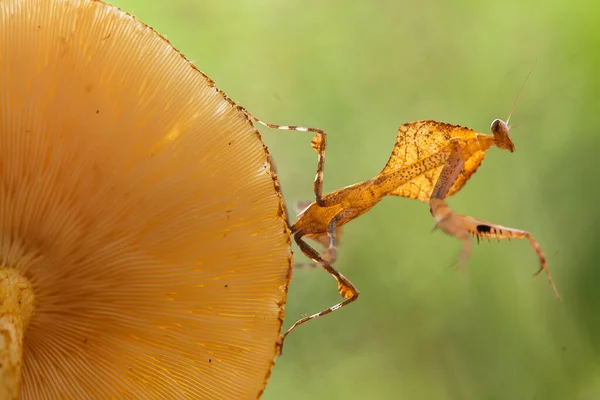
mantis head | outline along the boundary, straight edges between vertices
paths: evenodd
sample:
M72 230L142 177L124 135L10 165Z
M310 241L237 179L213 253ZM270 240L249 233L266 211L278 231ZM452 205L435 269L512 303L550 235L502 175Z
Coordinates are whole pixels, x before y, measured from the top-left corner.
M509 136L509 127L507 123L500 119L495 119L491 125L491 130L493 134L494 140L495 145L500 148L514 153L515 147L512 141Z

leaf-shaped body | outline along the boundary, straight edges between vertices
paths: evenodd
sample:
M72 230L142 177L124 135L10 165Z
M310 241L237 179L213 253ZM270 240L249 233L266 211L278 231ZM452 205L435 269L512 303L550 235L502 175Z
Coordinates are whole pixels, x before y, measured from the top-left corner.
M448 195L452 195L461 189L482 162L486 152L494 143L492 135L484 135L468 128L430 120L423 120L400 125L394 149L385 167L379 175L383 175L397 171L441 151L454 141L460 145L465 162L464 169L450 190ZM416 199L425 202L429 201L433 189L443 167L441 165L416 177L388 194Z

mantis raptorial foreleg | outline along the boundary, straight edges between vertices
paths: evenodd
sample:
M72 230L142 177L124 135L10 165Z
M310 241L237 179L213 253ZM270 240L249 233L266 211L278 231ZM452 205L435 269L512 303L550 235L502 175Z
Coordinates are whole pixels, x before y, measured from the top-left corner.
M448 234L457 238L463 242L463 248L460 256L459 263L464 265L469 255L472 242L471 236L479 238L512 239L527 239L535 250L539 260L540 267L535 276L545 270L549 282L556 297L560 297L551 277L547 264L546 258L539 244L529 232L503 226L486 221L454 213L445 200L447 194L464 167L464 162L461 154L460 147L456 147L443 168L434 188L430 201L430 211L436 222L436 227Z

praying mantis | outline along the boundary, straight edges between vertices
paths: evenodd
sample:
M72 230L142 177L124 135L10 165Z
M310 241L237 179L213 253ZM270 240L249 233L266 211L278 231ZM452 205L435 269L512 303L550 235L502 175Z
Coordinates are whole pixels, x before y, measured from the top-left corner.
M394 149L385 167L375 177L323 195L323 181L326 147L326 134L322 129L270 124L255 117L242 107L238 108L252 120L271 129L298 131L315 133L310 145L318 155L317 169L314 185L315 201L306 206L299 214L296 222L289 226L296 243L306 256L336 279L339 293L343 301L318 313L299 319L281 336L281 347L286 337L299 326L309 321L333 312L355 301L361 293L348 279L333 266L337 257L337 243L340 227L367 212L386 196L401 196L429 203L430 212L435 221L435 228L464 242L458 263L464 264L468 258L472 244L472 238L528 239L538 257L540 266L534 276L544 271L556 297L560 298L548 268L546 258L539 244L529 232L455 213L446 202L446 198L458 192L476 171L482 162L487 151L494 146L514 153L515 147L510 137L508 124L512 110L506 122L500 119L494 120L491 125L491 135L482 134L468 128L430 120L424 120L403 124L399 128ZM305 236L325 246L325 251L321 254L305 241Z

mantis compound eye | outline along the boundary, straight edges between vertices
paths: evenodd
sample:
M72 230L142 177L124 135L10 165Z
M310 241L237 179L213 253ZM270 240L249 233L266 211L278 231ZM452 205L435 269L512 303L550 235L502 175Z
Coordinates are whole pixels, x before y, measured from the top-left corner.
M491 126L491 130L493 134L494 133L497 131L504 130L508 131L508 127L506 123L502 120L500 119L496 119L492 122Z

